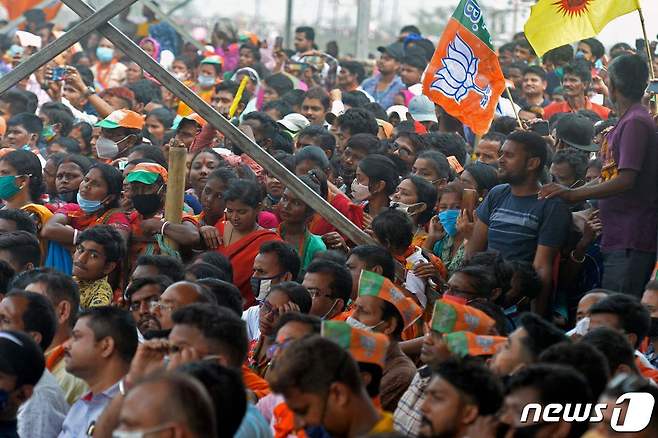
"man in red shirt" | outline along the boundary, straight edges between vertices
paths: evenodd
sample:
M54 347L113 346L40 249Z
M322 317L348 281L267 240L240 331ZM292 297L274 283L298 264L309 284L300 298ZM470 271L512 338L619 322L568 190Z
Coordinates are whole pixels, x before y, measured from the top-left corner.
M592 80L591 72L584 64L573 63L564 67L564 73L562 81L564 92L565 101L561 102L554 102L544 108L544 119L549 120L552 115L559 113L577 112L578 110L585 109L590 110L599 115L602 119L607 120L611 111L609 108L591 102L586 95L586 93Z

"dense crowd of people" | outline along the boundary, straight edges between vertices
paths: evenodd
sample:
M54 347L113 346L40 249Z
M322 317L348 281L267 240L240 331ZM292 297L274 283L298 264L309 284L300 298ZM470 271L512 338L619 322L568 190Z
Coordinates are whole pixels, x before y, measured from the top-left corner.
M202 41L205 51L181 42L172 28L144 8L145 23L135 24L122 12L115 24L148 54L305 183L305 194L288 187L102 36L92 33L0 96L0 437L299 437L617 437L620 413L611 413L620 395L638 391L658 398L658 280L655 270L658 223L658 149L656 97L646 93L650 62L658 72L658 60L619 42L607 50L594 38L559 47L538 58L522 33L496 49L510 94L501 97L489 132L480 137L423 94L422 78L436 46L414 26L403 27L396 42L381 47L375 64L341 56L335 43L320 51L312 27L296 28L293 51L219 25ZM29 10L23 30L0 37L0 72L6 73L62 34L39 10ZM602 421L524 421L525 405L608 403ZM188 149L182 222L164 220L170 148ZM355 244L342 228L307 205L312 190L371 238L371 244ZM656 406L646 426L629 437L658 437Z

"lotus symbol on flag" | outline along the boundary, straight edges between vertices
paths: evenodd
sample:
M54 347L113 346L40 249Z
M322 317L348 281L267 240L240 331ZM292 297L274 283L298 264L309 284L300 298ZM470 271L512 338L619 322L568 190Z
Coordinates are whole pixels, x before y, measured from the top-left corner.
M488 84L485 89L480 88L475 82L475 77L478 70L479 59L475 57L473 51L465 41L457 33L454 38L449 44L447 50L447 57L441 59L443 67L436 71L434 81L430 87L439 91L446 96L455 99L459 104L467 95L471 89L482 96L480 103L481 108L486 107L492 94L491 88Z

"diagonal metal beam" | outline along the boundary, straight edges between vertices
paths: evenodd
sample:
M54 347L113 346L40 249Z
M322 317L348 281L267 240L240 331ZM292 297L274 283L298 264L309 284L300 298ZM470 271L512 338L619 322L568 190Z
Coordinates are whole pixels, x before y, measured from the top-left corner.
M10 72L0 78L0 95L20 81L64 51L89 33L108 21L124 9L138 0L114 0L108 4L96 13L87 15L83 20L59 38L55 40L23 62Z
M110 23L101 26L98 30L128 56L154 77L164 86L182 100L191 108L243 150L252 158L276 177L286 187L290 188L297 196L301 197L319 214L332 224L351 241L357 244L375 243L371 238L337 210L318 194L312 190L273 157L239 130L207 103L174 77L114 26ZM82 17L87 17L94 13L93 9L81 0L62 0L69 8Z
M205 46L191 36L190 33L178 24L170 17L166 14L154 3L150 0L141 0L141 2L155 14L157 18L165 22L171 26L185 41L190 43L196 47L199 51L203 52L205 50Z

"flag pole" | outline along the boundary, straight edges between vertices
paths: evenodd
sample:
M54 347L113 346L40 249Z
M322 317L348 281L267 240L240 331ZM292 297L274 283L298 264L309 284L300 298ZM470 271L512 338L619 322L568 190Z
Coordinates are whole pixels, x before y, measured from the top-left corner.
M518 113L517 109L508 86L506 86L506 91L507 97L510 101L512 105L512 108L514 112L519 127L523 129L523 125Z
M645 44L645 48L647 53L650 75L650 79L655 79L655 74L653 66L651 53L650 46L646 31L644 18L642 10L638 0L638 11L644 38Z

